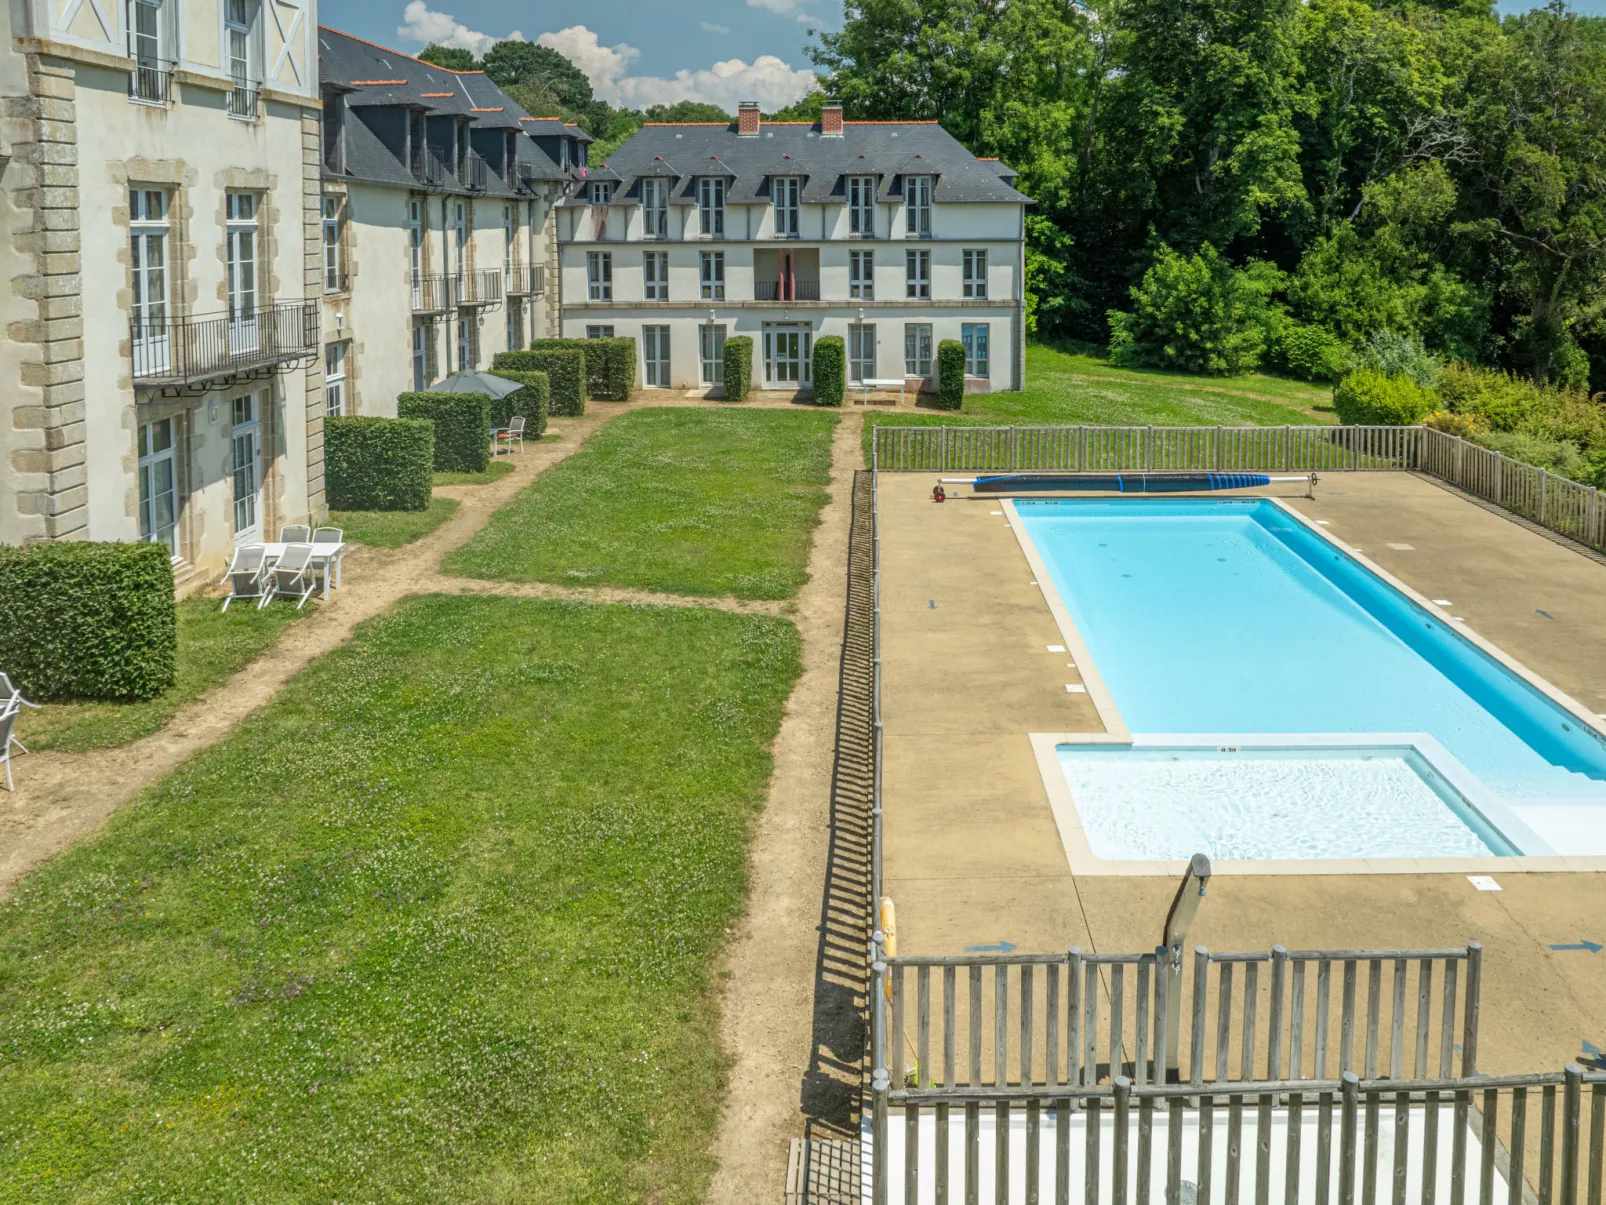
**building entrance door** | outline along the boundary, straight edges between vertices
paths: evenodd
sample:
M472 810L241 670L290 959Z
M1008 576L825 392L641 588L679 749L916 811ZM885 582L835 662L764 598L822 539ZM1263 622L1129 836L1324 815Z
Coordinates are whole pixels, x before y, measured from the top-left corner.
M773 388L797 388L811 384L812 327L804 324L765 324L763 331L765 374L765 386Z

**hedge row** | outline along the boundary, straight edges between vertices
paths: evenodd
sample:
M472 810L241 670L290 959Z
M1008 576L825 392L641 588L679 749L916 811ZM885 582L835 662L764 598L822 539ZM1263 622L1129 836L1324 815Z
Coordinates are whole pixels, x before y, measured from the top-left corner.
M167 546L154 543L111 543L67 541L0 547L0 664L23 693L36 701L76 699L139 700L157 696L175 681L177 637L171 557Z
M492 425L498 429L507 429L513 416L523 416L526 421L524 435L526 439L538 439L545 431L548 417L550 388L548 375L542 371L526 372L505 371L492 374L519 383L523 387L499 399L492 399Z
M586 360L583 346L570 349L504 351L493 356L491 371L497 375L505 375L509 372L543 372L549 379L548 413L555 416L576 417L584 414L585 404ZM584 344L583 339L569 342Z
M637 355L636 339L622 337L597 339L536 339L529 345L532 351L573 350L584 353L587 395L593 400L627 401L635 387Z
M733 336L726 339L724 345L724 384L723 389L724 401L741 401L747 397L751 389L753 373L753 342L750 336Z
M815 405L842 406L844 397L846 365L846 346L842 337L832 335L821 337L814 342L812 371Z
M397 400L397 417L430 420L435 426L434 469L438 472L484 472L490 459L491 397L487 394L469 394L429 391L402 393Z
M331 510L423 511L431 500L434 465L435 425L431 421L407 418L355 417L330 417L324 421L324 458L326 498Z
M963 343L957 340L941 340L938 345L937 353L938 369L938 393L937 406L941 409L956 411L961 410L964 392L966 357Z

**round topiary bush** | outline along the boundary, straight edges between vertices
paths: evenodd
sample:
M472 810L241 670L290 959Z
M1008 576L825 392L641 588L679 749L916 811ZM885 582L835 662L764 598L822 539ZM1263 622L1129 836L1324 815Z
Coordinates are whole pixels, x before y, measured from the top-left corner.
M1347 374L1334 390L1334 407L1340 421L1345 424L1406 426L1419 424L1423 418L1438 408L1438 398L1432 391L1424 388L1406 375L1390 376L1376 369L1362 369Z

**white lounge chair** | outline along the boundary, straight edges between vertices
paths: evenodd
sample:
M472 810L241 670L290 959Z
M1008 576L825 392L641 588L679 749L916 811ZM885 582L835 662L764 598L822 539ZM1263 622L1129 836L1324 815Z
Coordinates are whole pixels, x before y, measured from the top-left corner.
M511 416L509 427L493 430L493 455L505 446L511 456L513 442L517 441L519 452L523 451L524 432L526 421L525 416Z
M0 670L0 711L11 706L20 714L21 707L25 706L39 711L40 706L25 699L11 681L6 673ZM19 739L8 733L9 742L16 745L25 755L29 752Z
M11 744L21 745L12 734L16 719L22 707L15 696L10 701L0 704L0 761L5 767L7 791L15 791L11 773Z
M311 530L308 525L286 525L281 528L279 542L284 544L297 543L305 543L309 541Z
M261 599L264 573L265 549L259 544L236 549L229 569L222 580L230 584L230 593L223 602L221 610L226 612L231 602L240 599Z
M306 543L293 543L286 546L282 556L273 564L266 577L258 609L262 609L275 598L281 595L298 598L297 609L302 607L315 588L315 579L311 569L312 546Z
M326 580L332 568L335 574L335 584L340 585L343 556L343 529L331 526L320 526L312 531L310 542L315 545L330 544L340 546L340 550L332 555L322 555L316 556L313 563L324 575Z

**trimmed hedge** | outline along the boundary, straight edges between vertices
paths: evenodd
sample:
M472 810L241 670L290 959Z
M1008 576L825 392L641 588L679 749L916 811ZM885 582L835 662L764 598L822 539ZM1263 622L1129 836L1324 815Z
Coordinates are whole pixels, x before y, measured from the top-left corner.
M957 340L941 340L937 349L938 375L938 408L953 411L961 410L963 400L966 356L963 343Z
M845 388L846 346L842 336L822 336L814 342L812 371L815 405L842 406Z
M637 345L635 338L617 337L598 339L539 339L531 341L530 350L580 350L585 356L587 395L594 400L626 401L636 386Z
M173 577L169 549L162 544L63 541L0 547L0 663L19 690L36 701L75 699L138 700L153 698L175 682L177 641Z
M723 393L725 401L740 401L745 399L751 390L753 373L753 342L750 336L733 336L726 339L724 345L724 378Z
M505 371L492 374L519 383L522 388L501 398L492 400L492 426L504 430L514 415L522 415L526 418L525 439L538 439L546 429L549 406L550 386L548 375L543 372L524 372Z
M324 459L326 499L333 510L420 511L427 509L431 499L435 433L435 423L423 419L368 417L331 417L324 420Z
M429 420L435 425L434 468L436 472L483 472L489 463L492 398L487 394L427 392L402 393L397 400L397 417Z
M575 417L585 414L586 359L583 348L550 350L520 350L497 353L493 358L491 371L497 375L504 375L509 372L543 372L549 379L548 415ZM572 342L582 345L585 341L577 340Z

